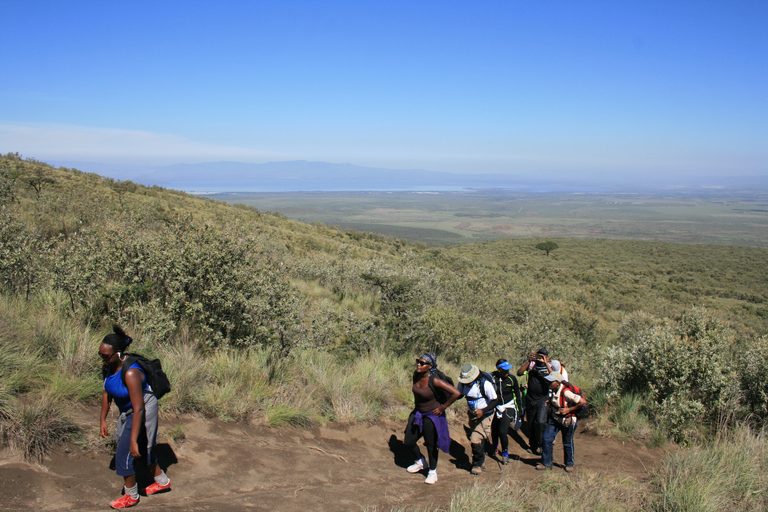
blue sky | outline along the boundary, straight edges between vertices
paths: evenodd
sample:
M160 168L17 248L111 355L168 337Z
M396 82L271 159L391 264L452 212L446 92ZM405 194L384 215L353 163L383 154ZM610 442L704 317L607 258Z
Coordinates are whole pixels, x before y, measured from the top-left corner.
M372 166L470 173L486 172L564 176L612 174L768 175L768 3L764 1L479 1L170 1L45 1L0 0L0 149L47 161L94 161L107 163L161 165L225 160L251 162L304 159Z

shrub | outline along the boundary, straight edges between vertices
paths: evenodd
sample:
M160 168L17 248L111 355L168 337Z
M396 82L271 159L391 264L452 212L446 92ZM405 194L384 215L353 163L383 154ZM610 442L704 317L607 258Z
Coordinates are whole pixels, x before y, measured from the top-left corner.
M748 346L740 361L741 390L744 394L745 401L749 408L751 413L756 414L758 418L765 419L768 415L768 334L756 340Z
M732 332L713 315L705 310L694 308L675 321L662 321L641 313L630 315L619 328L619 339L615 347L610 348L602 362L601 384L612 393L649 393L649 411L653 420L658 421L671 436L683 441L693 435L693 425L716 425L721 412L738 393L738 380L728 356L733 337Z

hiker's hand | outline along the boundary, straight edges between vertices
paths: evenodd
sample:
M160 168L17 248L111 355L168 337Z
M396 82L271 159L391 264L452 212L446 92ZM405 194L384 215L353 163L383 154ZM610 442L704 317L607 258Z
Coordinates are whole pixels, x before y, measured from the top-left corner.
M475 411L475 415L477 419L480 419L483 415L483 411L482 409L478 409Z
M559 408L557 414L560 415L564 416L568 414L568 409L570 408Z
M101 420L100 425L100 433L101 437L106 438L109 436L109 432L107 423L105 420Z
M445 410L443 406L440 406L432 412L433 415L438 416L443 415L444 411Z
M141 456L140 454L138 445L136 441L131 441L130 446L130 454L135 458L140 458Z

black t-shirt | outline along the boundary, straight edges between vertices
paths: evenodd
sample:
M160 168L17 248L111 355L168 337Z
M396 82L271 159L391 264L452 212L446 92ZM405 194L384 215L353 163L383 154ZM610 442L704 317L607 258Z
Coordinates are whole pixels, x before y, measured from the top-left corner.
M549 382L544 378L549 374L546 364L537 363L534 367L528 371L528 389L527 396L533 400L546 399L549 394Z
M501 399L501 404L509 403L513 398L518 400L520 396L519 393L519 387L518 382L515 376L508 374L505 378L501 379L497 370L492 374L494 377L494 386Z

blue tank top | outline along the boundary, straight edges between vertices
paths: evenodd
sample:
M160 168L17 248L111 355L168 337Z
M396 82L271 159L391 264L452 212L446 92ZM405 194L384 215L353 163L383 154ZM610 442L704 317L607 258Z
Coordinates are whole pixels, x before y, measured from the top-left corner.
M104 388L107 393L112 396L120 412L124 412L132 407L129 390L127 388L123 383L121 375L122 369L116 373L107 377L104 382ZM147 384L145 375L138 363L135 363L129 367L129 369L138 368L142 373L142 388L145 392L148 386Z

